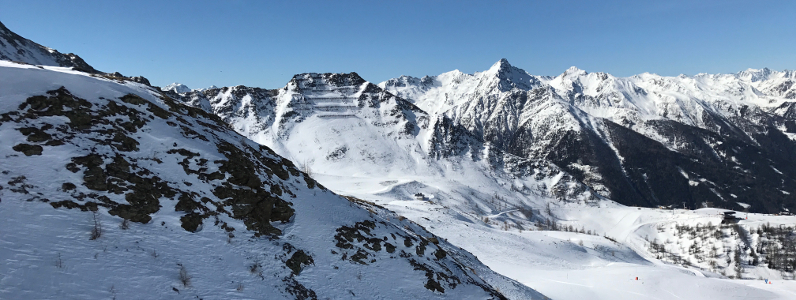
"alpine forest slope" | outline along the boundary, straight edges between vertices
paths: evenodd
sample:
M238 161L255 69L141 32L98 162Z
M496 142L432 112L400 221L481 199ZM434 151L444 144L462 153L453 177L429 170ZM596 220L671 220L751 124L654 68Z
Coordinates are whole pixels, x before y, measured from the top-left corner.
M261 298L272 299L445 299L540 299L544 296L490 270L469 253L426 231L420 226L374 204L350 197L345 198L329 191L287 159L233 131L223 120L202 110L185 106L147 85L64 68L0 61L0 206L0 299L113 298L117 299L166 298L205 299ZM417 109L407 102L398 113L400 122L416 116L402 113ZM403 126L409 132L419 129Z
M622 78L603 73L589 73L573 67L556 77L531 75L502 59L485 72L466 74L456 70L436 76L415 77L403 76L380 83L380 87L416 105L432 116L449 118L477 138L490 143L505 152L532 160L547 160L569 173L599 195L626 205L651 207L664 206L699 208L706 204L729 209L771 213L796 210L796 71L750 70L732 74L700 74L693 76L666 77L648 73Z

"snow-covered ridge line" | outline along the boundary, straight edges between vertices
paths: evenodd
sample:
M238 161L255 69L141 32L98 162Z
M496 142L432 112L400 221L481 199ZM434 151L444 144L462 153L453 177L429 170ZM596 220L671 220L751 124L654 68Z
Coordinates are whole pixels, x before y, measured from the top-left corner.
M95 69L76 54L72 53L65 54L22 37L8 29L5 25L0 22L0 60L8 61L38 66L44 66L63 67L82 72L109 77L120 80L128 80L148 85L150 85L149 80L141 76L125 76L118 72L106 73Z
M13 32L0 22L0 60L4 60L20 62L36 65L71 67L77 70L92 73L99 72L89 65L77 55L72 53L63 54L54 49L43 46L22 37Z

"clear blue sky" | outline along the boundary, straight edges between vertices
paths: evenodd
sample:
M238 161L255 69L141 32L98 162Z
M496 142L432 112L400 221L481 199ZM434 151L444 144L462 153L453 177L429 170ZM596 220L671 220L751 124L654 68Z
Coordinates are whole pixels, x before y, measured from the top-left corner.
M556 75L573 65L591 72L598 71L624 76L645 72L667 75L735 72L749 68L796 69L796 1L673 1L669 0L599 1L367 1L112 1L76 1L0 0L0 21L18 34L59 51L77 53L96 68L107 72L118 71L126 75L143 75L160 86L177 81L192 87L243 85L271 88L282 87L297 72L357 72L368 81L377 82L401 75L435 75L455 69L470 73L486 69L501 58L507 58L512 64L536 75Z

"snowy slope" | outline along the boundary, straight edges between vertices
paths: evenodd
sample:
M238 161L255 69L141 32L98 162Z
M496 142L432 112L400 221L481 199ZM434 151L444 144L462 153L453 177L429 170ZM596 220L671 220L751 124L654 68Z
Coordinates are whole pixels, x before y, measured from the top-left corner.
M0 299L119 298L185 298L224 299L236 298L303 299L331 298L504 299L535 299L543 297L533 290L492 272L473 256L415 224L377 206L353 198L345 199L325 189L287 160L230 130L218 117L178 104L148 86L128 81L118 81L57 67L36 67L0 61L0 135L4 142L0 148L0 229Z
M431 115L448 117L474 135L511 154L532 159L550 161L601 195L624 204L648 206L687 204L691 208L701 207L705 201L724 208L743 209L742 203L750 204L752 211L773 213L786 209L796 209L794 196L796 161L796 107L794 100L794 71L749 70L733 74L664 77L648 73L621 79L605 73L589 73L574 67L555 77L534 76L501 60L486 71L470 74L454 71L421 79L405 76L383 82L381 87L416 104ZM656 162L647 159L651 155L657 156Z

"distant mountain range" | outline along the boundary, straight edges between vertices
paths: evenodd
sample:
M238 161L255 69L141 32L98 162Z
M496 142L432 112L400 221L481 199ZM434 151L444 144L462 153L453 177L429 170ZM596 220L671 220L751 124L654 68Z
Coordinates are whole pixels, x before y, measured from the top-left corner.
M665 77L647 73L626 78L618 78L606 73L589 73L573 67L556 77L534 76L501 60L486 71L472 74L453 71L436 76L419 78L403 76L379 84L385 90L412 102L430 114L446 116L475 136L490 142L506 152L522 157L548 160L571 174L600 195L627 205L654 207L658 205L697 208L708 202L717 207L772 213L796 208L796 102L795 71L751 70L732 74L700 74L693 76Z

